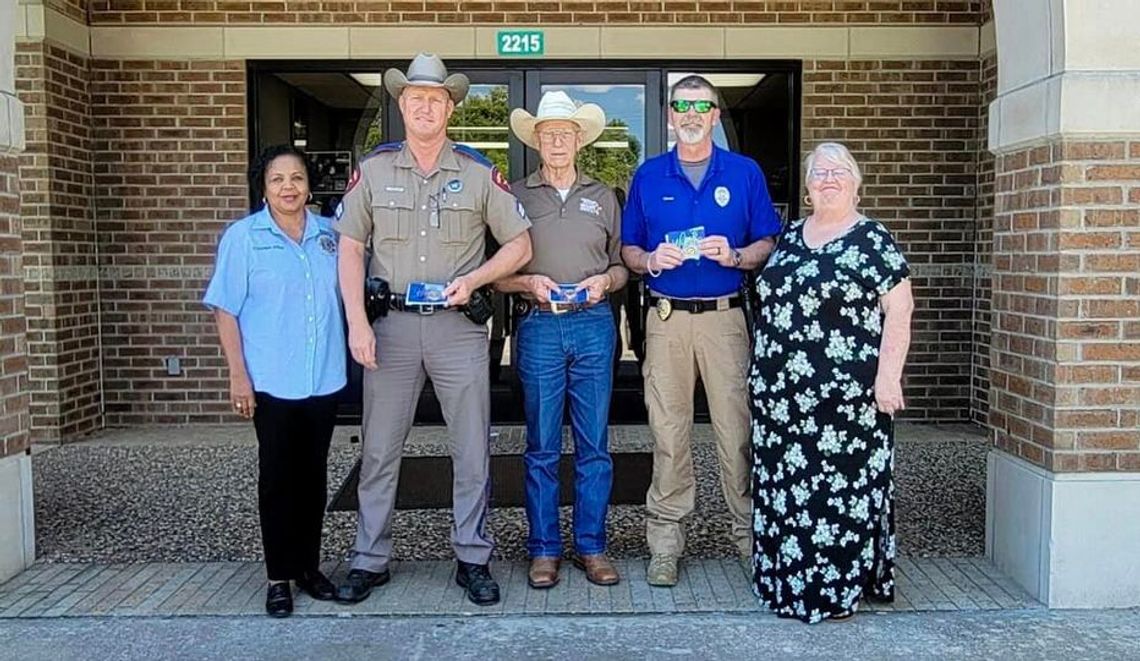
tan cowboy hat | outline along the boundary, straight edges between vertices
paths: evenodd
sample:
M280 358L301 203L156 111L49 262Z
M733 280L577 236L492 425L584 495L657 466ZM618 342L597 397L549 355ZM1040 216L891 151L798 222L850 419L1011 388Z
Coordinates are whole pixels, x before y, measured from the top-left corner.
M538 140L535 132L538 124L550 120L562 120L575 122L583 133L582 147L598 139L604 130L606 123L604 111L597 104L585 103L579 106L563 91L551 91L543 94L539 103L536 114L532 116L529 112L521 108L513 110L510 116L510 125L513 132L522 142L533 149L538 150Z
M463 74L448 74L445 65L437 55L421 52L416 55L407 70L407 75L396 68L390 68L383 74L383 81L386 89L393 97L398 98L405 87L410 86L442 87L447 90L454 103L458 104L466 97L469 87L469 79Z

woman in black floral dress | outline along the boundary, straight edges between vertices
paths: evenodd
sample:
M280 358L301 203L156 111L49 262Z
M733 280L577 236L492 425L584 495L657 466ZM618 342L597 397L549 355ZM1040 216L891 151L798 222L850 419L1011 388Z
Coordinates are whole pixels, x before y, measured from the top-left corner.
M759 303L749 381L753 416L754 590L775 613L809 622L852 616L864 595L881 600L893 600L895 544L893 513L893 415L904 408L900 381L908 346L912 299L906 262L886 228L856 211L861 176L857 164L843 145L825 142L806 159L805 173L813 214L789 225L755 285Z

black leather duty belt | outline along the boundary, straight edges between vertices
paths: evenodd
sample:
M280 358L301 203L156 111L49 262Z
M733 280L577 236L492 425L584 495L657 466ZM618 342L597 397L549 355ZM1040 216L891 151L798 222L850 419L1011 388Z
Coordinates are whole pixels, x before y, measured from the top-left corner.
M649 306L661 308L660 301L668 301L668 310L673 311L681 310L694 314L715 311L719 311L743 307L742 297L738 295L709 299L681 299L649 295Z
M458 308L449 307L443 304L427 305L410 305L406 304L404 295L392 294L389 299L389 307L391 310L416 313L423 315L431 315L438 311L454 310Z

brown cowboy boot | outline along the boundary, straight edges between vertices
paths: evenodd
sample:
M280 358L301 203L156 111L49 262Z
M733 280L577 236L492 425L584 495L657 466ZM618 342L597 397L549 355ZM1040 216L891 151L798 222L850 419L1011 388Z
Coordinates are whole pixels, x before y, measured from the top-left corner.
M584 570L588 581L596 585L607 586L618 584L620 580L619 573L604 553L595 555L582 555L574 557L574 565L580 569Z
M555 586L559 581L559 575L560 559L548 557L536 557L531 560L530 567L528 573L528 583L532 588L539 589L547 589Z

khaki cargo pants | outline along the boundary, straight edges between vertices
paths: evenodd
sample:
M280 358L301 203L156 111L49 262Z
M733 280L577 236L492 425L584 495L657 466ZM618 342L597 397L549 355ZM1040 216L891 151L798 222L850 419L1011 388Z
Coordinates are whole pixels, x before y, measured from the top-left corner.
M751 432L747 390L747 372L749 365L749 339L745 316L740 308L694 314L676 310L663 322L651 308L648 315L646 357L643 369L649 425L655 441L652 481L647 496L647 541L652 555L683 556L685 541L683 519L694 511L696 490L691 445L695 384L699 375L706 391L717 448L721 486L732 520L732 539L741 554L751 554L750 440Z

